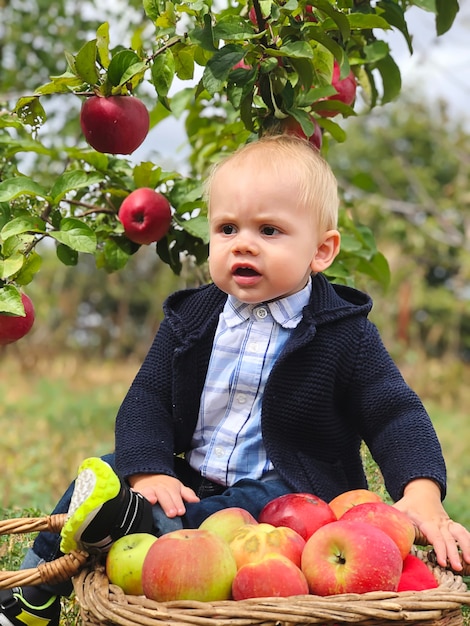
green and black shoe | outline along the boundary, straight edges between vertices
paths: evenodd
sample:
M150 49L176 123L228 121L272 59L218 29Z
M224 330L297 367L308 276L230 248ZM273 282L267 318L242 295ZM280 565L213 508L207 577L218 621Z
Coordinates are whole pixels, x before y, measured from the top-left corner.
M85 460L80 466L68 512L68 517L61 531L61 552L68 553L73 550L82 549L90 553L108 551L114 541L127 534L138 532L152 532L153 521L151 504L140 494L135 492L118 477L109 464L99 458L92 457Z
M60 598L40 591L30 587L26 587L25 589L19 588L4 590L0 590L0 626L59 626L60 614L61 609L60 602Z

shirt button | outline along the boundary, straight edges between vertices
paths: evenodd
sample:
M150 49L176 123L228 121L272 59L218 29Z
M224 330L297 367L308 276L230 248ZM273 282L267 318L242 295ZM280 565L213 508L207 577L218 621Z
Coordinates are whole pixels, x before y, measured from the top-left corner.
M258 352L258 343L254 342L253 342L248 345L248 348L251 352L256 353Z
M217 446L215 449L215 455L220 458L224 456L225 452L223 447Z
M265 319L268 314L266 308L261 307L257 309L256 309L255 313L258 318L261 319Z
M241 393L239 395L238 393L237 399L238 403L243 404L246 402L246 395Z

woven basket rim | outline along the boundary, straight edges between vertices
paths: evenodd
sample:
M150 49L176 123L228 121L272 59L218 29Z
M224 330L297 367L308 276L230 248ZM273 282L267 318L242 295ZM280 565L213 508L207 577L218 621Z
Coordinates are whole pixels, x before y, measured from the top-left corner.
M322 623L336 625L349 622L374 625L400 621L428 624L437 623L443 618L447 626L453 623L461 624L461 609L463 605L470 605L470 592L462 577L428 561L428 551L414 548L413 553L426 562L439 584L438 588L422 591L385 592L381 591L359 594L345 594L324 597L309 595L284 598L258 598L238 601L230 600L213 602L183 601L157 602L141 596L126 595L121 588L110 583L103 563L97 562L86 567L74 578L74 587L84 624L116 624L120 626L184 625L205 626L246 626L260 624L264 626L290 626Z

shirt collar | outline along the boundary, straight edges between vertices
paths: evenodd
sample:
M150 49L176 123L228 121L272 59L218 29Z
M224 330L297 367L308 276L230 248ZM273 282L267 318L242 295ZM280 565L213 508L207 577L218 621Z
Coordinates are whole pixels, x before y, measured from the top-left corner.
M294 328L298 325L302 318L302 312L304 308L308 303L310 299L312 288L312 282L310 277L307 285L301 290L289 296L276 300L265 303L259 303L253 304L243 303L233 296L229 295L225 304L222 314L228 327L233 327L247 320L253 316L254 310L262 306L268 309L275 321L285 328Z

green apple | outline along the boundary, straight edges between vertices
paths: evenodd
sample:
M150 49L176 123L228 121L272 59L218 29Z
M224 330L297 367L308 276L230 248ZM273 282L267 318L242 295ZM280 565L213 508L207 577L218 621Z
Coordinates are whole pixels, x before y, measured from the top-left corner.
M142 580L142 569L144 560L151 546L157 541L157 537L148 533L131 533L120 538L114 542L109 551L106 558L106 573L111 583L115 584L122 588L125 593L129 595L143 595Z

